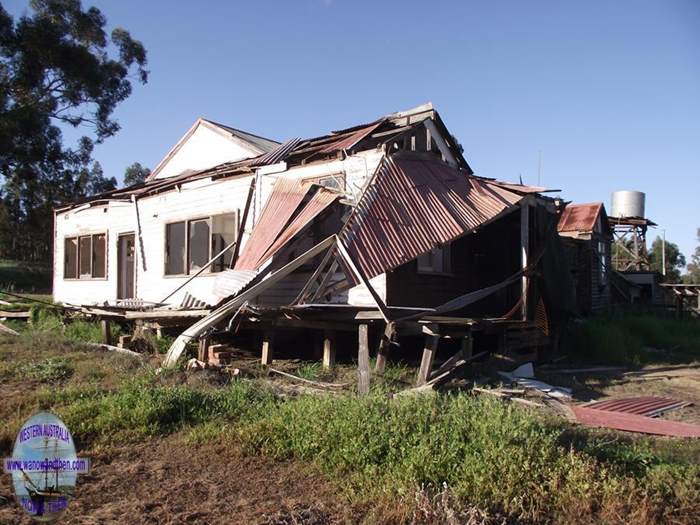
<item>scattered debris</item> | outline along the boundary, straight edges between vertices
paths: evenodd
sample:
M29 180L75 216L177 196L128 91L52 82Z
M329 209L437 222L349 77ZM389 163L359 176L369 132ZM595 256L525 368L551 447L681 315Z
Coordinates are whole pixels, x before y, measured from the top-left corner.
M528 389L532 389L540 391L553 398L570 400L572 396L572 388L553 386L541 381L534 379L534 369L532 363L527 363L520 366L511 372L498 371L498 374L511 382Z
M649 417L657 417L664 413L691 405L691 402L666 398L655 396L642 396L640 397L634 397L618 399L612 399L593 402L584 406L592 409L641 415Z
M95 349L102 350L110 351L122 354L127 355L141 359L144 358L144 355L127 349L114 346L106 344L86 342L83 342L82 345Z
M477 387L473 387L472 391L477 393L484 394L492 395L508 401L516 402L524 405L538 407L545 407L545 404L533 401L519 397L516 397L509 393L514 391L507 389L488 389Z
M700 437L700 425L658 419L640 415L593 409L585 406L572 406L570 407L578 422L588 426L599 427L648 434L676 437Z

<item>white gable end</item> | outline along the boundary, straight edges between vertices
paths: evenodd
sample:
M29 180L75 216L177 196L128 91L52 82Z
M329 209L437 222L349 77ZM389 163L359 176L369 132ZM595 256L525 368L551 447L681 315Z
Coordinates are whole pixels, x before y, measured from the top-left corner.
M236 142L233 138L224 136L223 134L204 125L199 125L189 137L182 142L177 150L164 160L154 178L161 179L178 175L188 170L194 171L209 168L225 162L235 161L256 156L256 153Z

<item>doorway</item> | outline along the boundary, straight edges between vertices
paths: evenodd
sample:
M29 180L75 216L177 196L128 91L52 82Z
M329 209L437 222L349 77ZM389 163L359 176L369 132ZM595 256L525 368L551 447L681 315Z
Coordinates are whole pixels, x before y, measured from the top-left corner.
M133 233L119 235L118 240L118 260L117 299L135 299L135 237Z

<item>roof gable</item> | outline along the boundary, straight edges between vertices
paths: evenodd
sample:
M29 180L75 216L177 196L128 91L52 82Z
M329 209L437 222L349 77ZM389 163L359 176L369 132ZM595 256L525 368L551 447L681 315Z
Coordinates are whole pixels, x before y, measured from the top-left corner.
M222 163L241 160L258 156L268 152L278 146L277 142L201 118L200 117L153 170L148 180L166 178L182 174L188 171L195 171L209 168Z

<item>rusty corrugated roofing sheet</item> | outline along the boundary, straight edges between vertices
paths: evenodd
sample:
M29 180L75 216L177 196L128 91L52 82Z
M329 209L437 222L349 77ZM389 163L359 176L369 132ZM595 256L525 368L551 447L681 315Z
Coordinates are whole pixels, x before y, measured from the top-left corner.
M290 240L340 196L337 192L316 185L308 182L304 183L298 180L278 179L257 224L245 246L244 251L236 264L236 270L255 269L276 253ZM306 203L302 203L309 192L313 193Z
M339 198L340 194L322 187L319 188L292 221L278 237L274 244L268 249L263 258L264 260L272 256L278 251L290 240L329 206Z
M259 220L255 226L235 266L235 270L254 270L263 262L262 257L284 229L291 219L294 213L298 209L307 193L310 187L304 185L298 180L280 178L276 182L262 212Z
M666 398L655 396L640 396L628 398L607 400L590 403L585 406L588 408L607 411L642 415L650 417L654 417L668 411L691 405L692 403L685 401Z
M635 414L613 412L575 405L570 408L579 422L588 426L608 428L641 433L679 437L700 437L700 425L652 418Z
M336 141L332 142L319 151L322 153L331 153L329 152L344 150L352 147L375 130L379 126L385 121L383 119L362 127Z
M598 203L580 204L569 204L564 210L560 218L557 228L558 232L591 232L595 229L595 225L598 218L603 207L603 203L597 202Z
M405 263L490 221L519 202L523 196L490 181L469 176L466 172L424 155L408 152L400 152L389 157L381 164L340 234L342 240L361 269L371 278Z
M273 150L254 159L251 165L256 166L261 166L275 164L285 159L288 154L301 142L301 138L293 138L279 145Z

